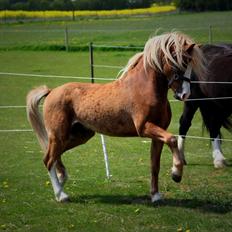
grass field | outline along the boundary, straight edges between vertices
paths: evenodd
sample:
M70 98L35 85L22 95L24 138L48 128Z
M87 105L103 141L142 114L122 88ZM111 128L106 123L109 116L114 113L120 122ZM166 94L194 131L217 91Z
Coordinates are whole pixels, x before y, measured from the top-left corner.
M191 36L199 43L205 43L209 42L209 26L212 25L212 42L218 43L221 42L232 42L232 12L211 12L209 13L187 14L159 15L148 17L123 18L115 19L105 19L91 20L93 19L71 22L56 22L13 24L14 25L4 24L0 24L0 49L3 50L15 49L40 50L48 50L54 48L64 49L65 26L67 27L69 32L68 34L70 47L82 47L88 45L92 40L95 44L118 45L126 45L143 46L149 36L155 33L156 30L160 29L160 32L165 31L169 31L174 29L182 31L189 34Z
M70 194L72 202L67 204L59 204L54 201L53 193L46 170L43 165L41 152L33 132L0 132L0 231L79 231L83 232L112 231L212 231L230 231L232 226L232 191L231 180L232 170L230 166L222 170L215 170L212 164L211 149L208 140L188 139L186 146L188 165L185 167L183 181L179 184L174 183L170 178L171 156L169 149L165 146L162 155L160 178L160 190L164 195L165 200L157 205L152 205L149 200L149 140L134 138L106 138L112 177L110 181L106 180L103 156L98 134L90 142L64 154L64 162L69 172L69 179L64 190ZM65 76L90 76L88 52L28 51L10 49L18 42L18 47L29 44L35 45L39 43L62 42L62 35L50 33L44 38L42 33L38 33L38 38L30 30L47 30L62 27L61 23L1 25L0 47L7 49L0 52L0 72L65 75ZM205 38L200 25L200 21L205 28L214 21L223 33L220 34L220 41L226 41L230 39L231 30L223 30L220 23L231 29L231 12L229 13L211 13L151 18L139 19L103 20L76 22L68 26L75 28L82 29L83 33L78 33L77 40L84 44L91 40L98 43L119 44L128 45L128 41L136 45L143 45L151 31L133 32L133 29L150 29L148 23L152 21L161 27L170 30L174 25L178 28L188 28L190 23L199 29L187 31L202 42L207 42L207 30ZM35 86L46 84L51 88L73 80L69 79L37 77L22 77L11 75L0 75L0 105L25 105L25 97L27 92ZM29 129L24 108L0 109L0 129ZM95 64L114 65L123 66L134 53L130 51L96 51L95 56ZM169 130L177 135L178 129L178 121L182 108L182 103L172 102L173 117ZM97 68L95 73L96 77L116 77L118 70ZM201 120L198 113L188 134L201 136ZM232 143L226 141L223 145L224 153L231 165L232 159ZM231 139L231 135L223 130L224 137ZM17 36L16 29L23 37Z

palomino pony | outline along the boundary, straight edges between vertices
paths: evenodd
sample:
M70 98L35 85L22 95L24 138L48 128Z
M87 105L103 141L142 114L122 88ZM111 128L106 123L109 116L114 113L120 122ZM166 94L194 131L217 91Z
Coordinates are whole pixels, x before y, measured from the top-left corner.
M30 92L27 97L27 110L28 118L37 136L44 153L44 163L48 170L55 195L57 201L62 202L66 201L70 198L63 190L63 186L67 177L67 172L61 160L61 155L67 150L87 142L96 132L112 136L134 136L147 137L152 139L151 151L151 196L152 202L159 200L161 197L158 190L158 176L160 168L160 157L162 149L164 143L169 146L173 156L172 179L177 182L181 181L183 169L183 162L181 159L177 145L177 139L170 133L166 131L171 119L171 112L167 96L169 86L178 95L181 100L185 100L190 95L190 74L192 69L201 76L204 71L204 59L201 51L188 36L177 32L172 32L150 38L145 45L144 51L135 55L129 61L120 78L110 83L104 84L76 83L68 83L56 88L52 90L45 86L38 87ZM43 108L43 119L39 114L39 103L42 98L45 98ZM176 78L182 75L182 78Z
M203 45L201 48L208 62L207 64L208 72L203 78L196 75L192 75L191 93L189 101L185 101L184 108L180 121L178 144L179 148L184 160L184 149L185 137L191 125L192 118L199 107L205 125L212 139L213 157L213 161L215 168L221 168L226 165L225 158L222 152L220 138L221 138L220 129L222 126L231 131L232 133L232 123L231 119L232 107L232 45Z

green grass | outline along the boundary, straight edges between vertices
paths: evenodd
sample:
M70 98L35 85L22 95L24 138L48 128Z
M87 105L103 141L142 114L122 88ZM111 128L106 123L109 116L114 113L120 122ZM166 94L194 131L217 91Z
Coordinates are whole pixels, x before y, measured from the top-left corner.
M174 29L182 31L190 35L199 43L207 43L209 40L209 26L212 25L213 42L232 42L231 37L232 39L232 12L211 12L209 13L181 14L165 15L158 15L147 17L124 18L116 19L82 20L73 22L56 22L36 23L14 24L0 24L0 49L41 50L60 50L65 49L64 36L65 27L68 26L69 36L69 45L71 49L86 49L86 47L91 41L98 44L117 45L126 45L143 46L149 36L153 35L156 30L169 31Z
M187 139L186 152L188 163L184 171L183 181L178 185L171 180L170 173L172 159L169 149L165 146L162 155L160 178L160 190L164 195L165 200L157 205L152 205L149 200L150 173L149 168L149 141L137 138L116 138L106 137L107 146L112 177L110 181L106 180L102 150L98 134L86 144L64 154L64 162L68 170L70 178L65 187L65 191L70 194L72 202L67 204L60 204L55 202L52 189L42 161L42 154L34 134L30 132L0 133L0 231L79 231L83 232L120 231L198 231L230 231L232 224L232 191L231 180L232 170L230 166L222 170L214 170L212 162L210 142L206 140ZM15 51L10 49L15 45L19 47L29 44L35 45L39 44L62 43L62 31L56 34L50 33L37 33L37 37L31 31L26 34L22 31L36 29L61 29L64 25L57 23L35 24L1 25L0 48L4 47L12 51L0 51L0 72L43 74L50 74L70 76L89 76L90 72L89 63L89 56L87 52L24 51ZM84 44L90 41L105 44L129 44L142 45L154 28L161 27L168 30L174 27L179 28L189 28L187 32L201 42L207 42L207 25L214 24L222 31L220 41L230 40L231 30L223 30L231 26L231 12L184 15L161 16L137 19L83 21L70 24L69 27L81 29L83 33L79 33L76 37L76 43L71 36L72 43ZM74 79L67 79L36 77L21 77L0 75L0 105L25 105L25 98L27 93L31 88L44 84L54 87ZM25 108L19 109L0 109L0 129L26 129L30 128L26 118ZM95 64L114 65L123 66L135 52L121 51L97 51L94 56ZM183 106L181 102L171 103L173 115L169 131L177 134L179 117ZM202 123L198 112L195 116L189 135L200 136ZM95 77L116 77L118 70L95 68ZM231 165L232 159L232 142L224 142L222 148ZM223 130L224 138L231 138L230 134ZM133 32L134 28L143 30ZM198 27L203 29L193 29ZM170 99L172 95L170 90Z
M105 178L105 170L99 134L89 142L64 154L64 163L68 169L70 178L65 188L66 192L70 194L72 202L67 204L59 204L55 202L51 186L48 182L48 176L42 162L42 155L34 134L30 132L17 133L0 133L0 142L1 150L0 161L1 165L0 178L0 231L104 231L174 231L178 229L194 231L229 231L232 225L231 218L232 214L231 167L221 170L214 170L212 163L211 150L208 141L192 140L188 138L186 146L187 156L189 165L185 169L183 181L180 185L175 183L170 179L171 155L166 145L163 151L160 176L160 191L164 194L165 200L157 205L152 205L149 200L149 143L143 143L144 139L118 138L106 137L112 178L109 182ZM0 70L6 72L71 75L82 75L89 76L88 53L42 52L27 52L11 51L9 52L0 52ZM33 87L43 84L53 87L69 81L65 79L25 77L9 77L2 75L0 79L1 96L0 105L25 105L25 94ZM26 118L25 109L0 109L0 121L1 129L25 129L29 128ZM97 52L96 57L97 63L105 64L123 65L132 54L131 52ZM172 103L173 118L169 130L175 134L178 129L178 120L183 103ZM201 121L198 113L189 134L196 135L201 135ZM223 149L226 157L231 160L232 143L224 142ZM103 69L97 72L97 76L114 76L116 71ZM225 137L230 138L229 134L225 132Z

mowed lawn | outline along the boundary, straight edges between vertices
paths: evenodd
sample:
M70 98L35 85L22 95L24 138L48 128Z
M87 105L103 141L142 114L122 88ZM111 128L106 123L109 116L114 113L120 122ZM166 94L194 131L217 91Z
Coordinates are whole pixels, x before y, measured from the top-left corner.
M160 190L165 198L161 203L152 205L149 199L150 172L149 163L149 149L150 143L149 139L133 138L116 138L106 137L107 148L109 153L110 171L112 175L110 180L106 179L103 155L99 135L97 135L85 145L76 148L64 154L63 159L69 173L69 179L64 189L70 196L72 201L66 205L55 202L51 185L45 168L42 161L42 153L33 132L8 132L0 131L0 231L100 231L215 231L230 231L232 224L232 191L231 180L232 172L231 165L223 170L214 170L212 162L210 140L188 139L186 145L186 153L188 164L185 168L182 182L178 185L171 180L170 171L172 164L172 158L169 149L165 145L162 155L160 178ZM14 51L0 51L0 72L68 76L84 76L88 77L90 73L88 52ZM0 106L24 106L27 92L33 87L45 84L50 87L54 87L70 81L89 81L64 78L34 77L7 75L0 75ZM0 130L21 129L31 129L26 119L25 108L0 109ZM126 51L104 52L97 51L94 56L95 64L123 66L134 53ZM173 116L169 131L178 134L178 123L183 105L181 102L171 102ZM199 113L194 118L193 125L189 131L189 135L202 136L202 123ZM95 68L96 77L114 78L119 70L111 69ZM222 148L230 164L232 163L232 142L224 142ZM114 37L116 41L128 41L124 31L122 37ZM223 130L224 137L231 140L231 135ZM146 41L145 36L139 40L138 44L142 44ZM25 25L7 25L6 29ZM185 15L178 21L185 23L186 19ZM109 41L106 33L103 42ZM37 24L30 24L33 29ZM173 99L171 91L169 99ZM15 40L12 35L9 40ZM37 44L32 38L32 43ZM209 136L205 131L204 136Z
M211 25L211 40L216 43L225 42L227 43L232 42L232 11L227 12L213 12L189 14L173 14L167 15L163 14L149 17L135 17L108 19L97 19L77 20L74 22L70 21L62 22L42 22L32 23L10 24L0 24L0 49L12 49L16 48L21 49L46 49L46 46L64 45L65 35L65 29L67 26L68 32L68 40L70 46L85 46L92 42L97 44L114 45L126 45L143 46L149 36L159 33L174 30L178 30L186 33L193 37L198 43L205 43L209 42L209 29Z

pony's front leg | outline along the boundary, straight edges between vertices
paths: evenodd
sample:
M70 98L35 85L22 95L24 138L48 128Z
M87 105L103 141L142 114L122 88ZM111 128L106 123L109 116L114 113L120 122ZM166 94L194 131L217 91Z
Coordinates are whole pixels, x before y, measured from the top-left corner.
M186 160L185 159L184 151L185 137L188 131L191 126L191 124L193 117L197 110L199 106L199 102L197 101L191 101L189 102L185 102L184 105L184 109L179 121L179 129L178 144L178 148L179 150L185 165L187 164ZM192 95L192 98L195 98L195 95ZM196 91L195 89L192 90Z
M146 122L142 131L142 134L140 135L151 138L154 140L158 140L168 145L170 148L172 152L173 158L172 177L172 179L176 182L180 182L182 178L183 168L184 163L180 155L177 145L177 141L176 137L171 134L160 127L150 122Z
M159 194L158 183L158 179L160 168L160 158L163 146L163 142L156 140L152 140L151 149L151 199L152 203L161 200L162 197L160 193Z

